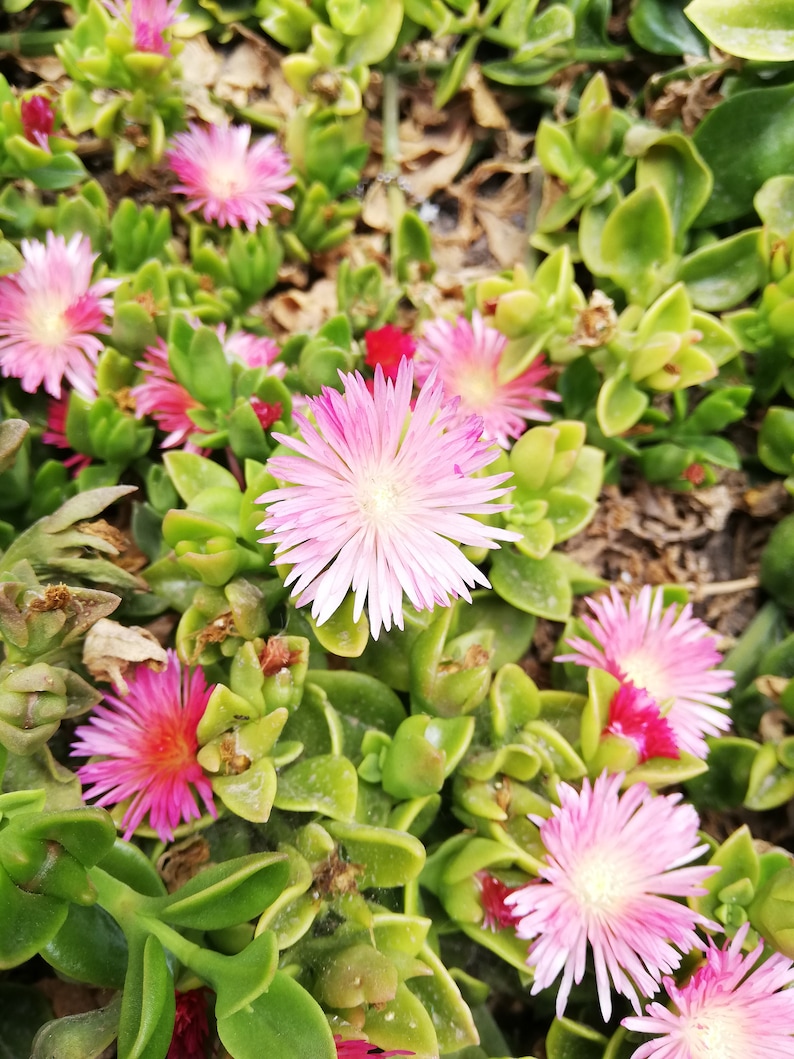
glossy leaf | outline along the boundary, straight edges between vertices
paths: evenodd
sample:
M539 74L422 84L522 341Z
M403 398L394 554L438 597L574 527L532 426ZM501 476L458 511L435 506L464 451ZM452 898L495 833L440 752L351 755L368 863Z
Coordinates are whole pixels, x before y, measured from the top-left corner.
M693 0L685 9L686 15L711 43L726 53L763 62L784 62L794 60L794 7L780 0Z

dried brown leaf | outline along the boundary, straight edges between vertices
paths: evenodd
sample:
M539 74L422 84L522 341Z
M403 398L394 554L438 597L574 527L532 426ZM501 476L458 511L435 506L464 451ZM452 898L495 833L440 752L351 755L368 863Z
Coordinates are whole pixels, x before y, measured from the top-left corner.
M167 663L167 653L149 630L138 626L125 626L115 621L103 618L96 622L87 633L83 644L83 663L96 681L111 682L122 696L130 692L125 677L129 670L139 664L144 664L158 672L163 670Z

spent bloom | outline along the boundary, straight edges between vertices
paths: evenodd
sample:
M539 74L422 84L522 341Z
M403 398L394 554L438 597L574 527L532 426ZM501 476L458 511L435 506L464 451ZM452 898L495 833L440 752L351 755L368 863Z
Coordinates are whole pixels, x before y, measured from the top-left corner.
M189 411L203 407L176 379L169 362L168 349L163 339L158 339L156 346L147 347L143 361L135 363L145 374L144 380L129 391L135 402L136 417L140 419L149 414L167 435L159 446L164 449L183 446L187 451L199 451L187 440L190 435L197 432L197 428L188 415Z
M602 734L620 736L634 746L640 764L652 758L661 757L677 759L680 755L673 731L667 719L661 715L657 703L643 690L636 687L629 681L621 684L610 702L608 722Z
M365 1057L379 1057L379 1059L385 1059L396 1056L413 1056L414 1052L399 1050L384 1051L368 1042L366 1039L356 1038L343 1039L340 1034L335 1034L334 1038L337 1054L337 1059L365 1059Z
M574 653L560 656L556 659L605 670L622 681L629 681L654 699L673 731L677 745L682 750L704 759L709 752L704 735L716 735L730 727L730 719L723 712L730 704L719 695L733 687L733 676L729 671L712 668L723 659L714 644L715 636L705 623L692 616L691 603L679 611L674 603L663 611L662 594L645 585L638 595L625 604L614 586L608 594L596 600L586 599L593 614L582 619L596 643L576 636L566 641Z
M96 336L110 332L106 319L112 308L112 300L105 296L115 289L121 281L106 279L91 284L91 273L96 256L87 237L77 233L67 243L64 237L48 232L44 243L37 240L22 240L21 247L24 263L17 273L0 278L0 366L3 376L19 378L23 390L34 394L41 385L52 397L59 398L64 378L83 396L92 397L96 392L94 368L103 344Z
M664 978L663 983L673 1006L673 1010L657 1002L647 1005L645 1015L623 1019L623 1026L640 1033L661 1035L639 1047L631 1059L790 1059L794 1054L794 988L794 964L785 956L776 953L756 968L764 946L762 941L750 954L741 954L750 924L743 924L731 943L719 948L710 940L706 960L683 986L678 987L671 978Z
M188 195L187 211L201 210L206 222L215 221L219 227L246 225L253 232L259 224L267 224L271 216L271 206L278 205L291 210L293 203L283 192L294 184L295 178L289 173L290 161L272 136L265 136L250 146L251 129L249 125L230 126L214 125L205 130L193 122L188 131L174 136L172 149L166 154L169 164L180 182L170 190Z
M506 448L527 429L527 420L547 420L551 417L537 402L560 400L559 395L538 385L549 373L542 357L536 358L528 368L515 378L505 381L500 378L500 367L507 340L501 332L485 324L481 315L475 309L471 322L461 315L455 323L442 319L437 319L425 325L423 335L416 344L416 377L420 385L436 367L447 397L460 397L459 411L461 415L477 415L482 417L484 438Z
M386 378L395 379L403 357L413 358L417 341L394 324L387 324L376 330L366 331L364 336L366 349L365 364L374 369L380 365Z
M154 53L166 56L171 55L171 44L165 37L165 32L178 22L187 18L187 14L179 14L180 0L103 0L104 5L111 14L126 23L130 27L136 51Z
M465 557L458 544L497 548L496 540L515 540L515 533L483 524L469 516L505 510L505 506L491 503L507 491L503 484L510 474L472 477L499 455L481 440L482 424L478 416L460 420L456 402L444 403L441 381L434 377L421 389L412 412L413 366L404 358L395 381L387 380L377 367L372 394L360 374L341 375L346 393L327 388L307 402L317 425L293 411L300 436L272 435L297 455L276 456L267 463L273 475L288 484L267 492L257 501L268 505L263 542L275 543L276 562L293 566L286 580L299 607L312 602L312 615L320 625L338 609L351 587L354 592L354 620L358 620L367 601L372 636L377 639L381 627L403 626L403 591L417 610L430 609L460 596L470 601L470 587L490 584L480 570Z
M209 1035L209 1025L207 1015L207 998L209 991L204 987L183 992L175 991L175 1017L171 1043L165 1059L206 1059L206 1042Z
M84 794L105 808L131 799L123 817L124 838L128 839L148 815L149 825L163 841L173 841L176 826L201 817L197 793L210 815L217 815L210 782L197 760L197 727L205 711L212 688L207 686L201 669L183 670L175 651L169 650L166 668L158 673L144 665L137 666L125 698L107 695L106 704L96 707L88 723L77 728L71 756L99 757L76 769L81 781L89 786Z
M480 898L483 910L483 926L494 932L507 926L515 926L516 920L515 909L505 903L505 897L521 887L511 887L486 871L480 871L475 874L475 880L480 892Z
M611 984L640 1013L638 993L649 997L657 991L661 976L679 967L683 954L701 945L694 927L710 923L677 899L703 894L702 881L717 869L710 867L683 867L708 848L697 844L698 817L692 805L678 805L681 795L653 796L645 784L636 784L620 795L624 774L602 775L591 785L586 778L580 792L564 782L556 788L560 801L549 819L530 817L538 826L547 857L539 879L506 896L505 903L515 907L518 937L533 939L527 962L534 971L533 994L550 987L562 972L555 1013L562 1018L573 983L580 984L591 949L600 1006L605 1022L612 1016Z
M24 134L27 140L37 145L45 150L49 150L49 136L53 133L55 118L55 113L52 103L47 97L40 94L36 94L21 101L20 106L20 117L22 122Z

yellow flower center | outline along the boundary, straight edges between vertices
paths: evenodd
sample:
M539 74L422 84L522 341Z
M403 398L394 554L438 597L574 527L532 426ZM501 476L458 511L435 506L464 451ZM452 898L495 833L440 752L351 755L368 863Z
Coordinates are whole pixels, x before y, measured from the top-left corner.
M42 345L56 347L62 343L69 333L69 329L60 310L49 309L31 315L30 324L32 337Z

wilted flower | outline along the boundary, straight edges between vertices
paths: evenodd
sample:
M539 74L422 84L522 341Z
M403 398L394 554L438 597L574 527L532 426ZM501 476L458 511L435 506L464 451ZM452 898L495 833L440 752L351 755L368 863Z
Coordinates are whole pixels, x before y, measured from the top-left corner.
M110 333L105 319L112 309L112 299L103 296L116 289L120 280L103 279L91 285L91 271L97 255L92 253L90 240L77 233L68 242L48 231L45 243L35 240L22 240L21 247L24 263L17 273L0 278L0 369L5 377L19 378L24 391L34 394L41 385L52 397L59 398L64 377L80 394L89 397L95 396L94 366L103 345L96 335Z
M366 331L364 336L366 349L365 364L374 369L380 365L386 378L395 379L403 356L409 359L414 356L416 345L415 339L395 325L387 324L376 330Z
M171 1043L165 1059L205 1059L206 1055L205 1045L209 1034L209 1027L207 1015L207 995L209 991L203 987L183 992L176 991L175 1020Z
M614 585L607 596L586 600L593 614L582 619L596 642L573 636L566 642L576 653L559 656L556 661L568 661L605 670L622 681L630 681L654 699L673 731L677 745L682 750L704 759L709 751L703 735L716 735L730 727L730 719L721 711L729 708L729 703L718 694L732 688L734 681L731 672L713 669L723 658L714 646L714 635L705 623L693 617L691 605L687 604L679 614L674 603L662 612L662 594L645 585L639 594L625 605Z
M60 398L50 398L47 403L47 426L42 435L42 442L63 449L73 450L66 433L66 422L68 413L69 399L68 394L63 394ZM92 462L92 457L80 452L75 453L62 461L65 468L73 468L74 477Z
M697 844L698 817L692 805L678 805L682 795L653 796L644 784L635 784L620 796L624 774L602 775L591 785L585 778L581 792L562 782L557 788L560 804L549 819L530 817L538 826L547 857L540 878L504 898L519 918L517 936L533 940L527 961L534 973L533 994L551 986L562 972L556 1005L557 1017L562 1017L573 984L583 980L589 946L592 953L599 1002L605 1022L612 1014L611 984L640 1011L638 993L649 997L656 992L662 975L679 967L683 954L700 945L694 926L709 925L701 915L674 899L706 893L701 882L715 871L714 867L680 867L697 858L708 847Z
M83 783L90 785L84 794L105 808L132 799L123 816L124 838L128 839L148 815L150 826L163 841L173 841L176 826L201 816L196 793L212 816L217 815L210 782L197 760L197 727L205 711L212 688L207 686L201 668L184 672L175 652L169 649L167 667L161 672L155 672L144 665L138 666L129 681L129 693L124 699L111 695L106 696L107 705L96 706L88 723L75 729L76 741L72 746L72 756L100 757L78 768L77 773Z
M639 764L652 758L659 757L678 759L680 755L673 731L667 719L661 716L657 703L644 691L637 688L629 681L620 685L610 702L608 722L603 734L619 736L633 744L637 752Z
M171 53L171 47L164 35L173 25L187 18L187 14L179 14L180 0L112 0L103 0L104 5L110 13L130 26L135 48L139 52L157 53L168 57Z
M412 363L403 359L396 381L386 380L381 368L376 369L373 394L360 374L343 375L345 394L325 387L321 396L307 399L317 425L293 412L301 436L272 435L298 455L273 457L267 464L274 475L289 484L266 493L257 500L270 507L260 528L266 530L265 542L276 544L276 563L293 565L285 584L293 584L298 607L312 602L312 615L320 625L338 609L351 587L355 594L353 619L358 621L366 600L374 639L382 627L403 626L403 590L416 610L430 609L460 596L470 601L469 587L490 584L480 570L464 556L457 543L496 549L496 540L515 540L516 534L478 522L469 516L505 510L505 506L491 503L507 491L503 486L510 473L473 478L498 455L481 440L481 420L476 416L460 421L455 402L444 404L441 381L432 377L418 395L413 413L410 408L413 385Z
M521 887L510 887L497 878L486 871L480 871L475 874L475 879L479 889L483 911L483 926L493 931L509 926L515 926L517 918L514 908L505 904L505 898Z
M50 100L45 96L37 94L20 101L20 115L26 139L44 149L49 150L49 136L53 133L55 117L54 109Z
M500 376L501 359L508 341L501 332L485 324L481 315L475 309L471 322L460 315L455 323L441 319L425 324L423 336L418 340L416 348L416 378L420 385L436 367L448 398L460 397L459 413L463 416L474 414L482 417L484 438L506 448L527 429L527 420L548 420L551 416L536 402L560 400L557 393L537 386L548 374L548 369L542 357L537 357L523 373L505 382Z
M334 1034L334 1041L337 1051L337 1059L365 1059L365 1057L379 1057L379 1059L385 1059L396 1056L413 1056L414 1052L399 1050L384 1051L368 1042L366 1039L354 1038L343 1039L340 1034Z
M147 374L144 381L131 388L130 395L134 399L137 419L149 414L161 429L167 432L167 436L159 446L164 449L184 446L187 451L199 451L187 439L198 430L188 415L189 410L204 408L175 378L169 362L167 345L159 338L156 346L147 347L143 360L135 364Z
M774 954L753 970L764 948L763 941L749 954L743 956L742 949L750 924L745 922L731 943L719 948L710 940L706 961L682 987L666 976L663 983L673 1006L673 1011L657 1001L648 1005L644 1016L625 1018L622 1024L631 1030L645 1034L662 1034L658 1038L639 1047L631 1059L789 1059L794 1053L794 988L794 963L784 955Z
M187 211L201 210L206 222L214 221L221 227L246 225L251 232L260 224L266 224L271 216L271 206L278 205L288 209L294 208L291 198L281 193L294 184L295 178L289 173L290 161L271 136L266 136L250 146L251 127L247 125L233 126L212 125L206 130L193 123L187 132L174 136L173 146L166 156L172 169L181 182L170 190L188 195Z

